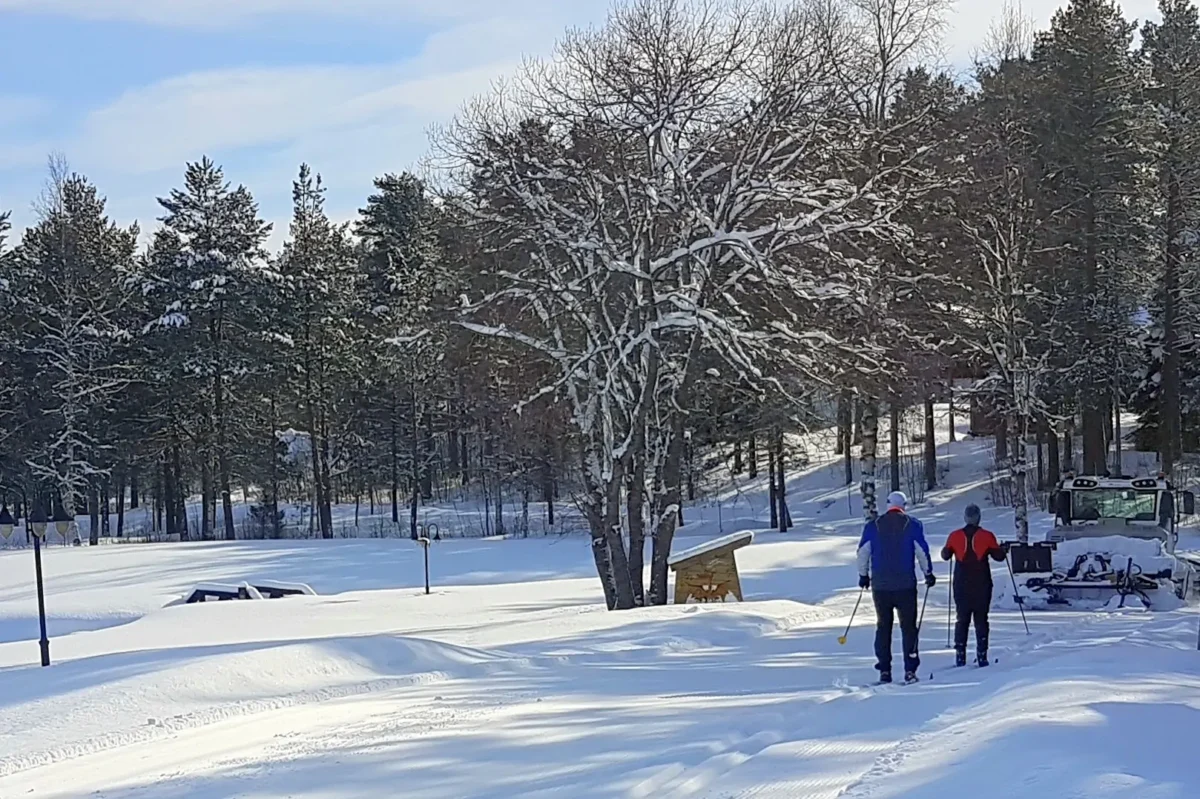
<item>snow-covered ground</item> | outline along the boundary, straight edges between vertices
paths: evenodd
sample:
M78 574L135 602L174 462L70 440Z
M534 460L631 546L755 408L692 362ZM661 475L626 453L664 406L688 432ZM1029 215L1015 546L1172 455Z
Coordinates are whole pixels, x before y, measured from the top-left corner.
M740 486L738 511L690 509L677 551L742 527L761 530L738 555L746 603L672 606L617 613L605 612L585 537L441 540L430 549L433 595L424 596L422 550L406 540L299 541L53 548L44 553L53 668L39 669L32 558L28 550L0 553L0 796L190 799L358 797L845 797L1197 796L1200 776L1182 752L1200 727L1200 659L1195 608L1169 612L1035 613L1028 636L1016 612L994 612L991 668L953 670L946 644L948 600L945 580L930 593L922 637L921 684L873 688L872 612L864 602L843 647L837 644L857 599L853 562L859 526L857 500L841 486L836 465L788 475L794 528L787 534L761 531L765 505L755 485ZM985 506L985 524L1007 535L1012 518L987 507L986 442L959 442L946 451L946 485L917 510L938 549L970 500ZM320 596L163 607L199 582L234 583L259 578L308 583Z

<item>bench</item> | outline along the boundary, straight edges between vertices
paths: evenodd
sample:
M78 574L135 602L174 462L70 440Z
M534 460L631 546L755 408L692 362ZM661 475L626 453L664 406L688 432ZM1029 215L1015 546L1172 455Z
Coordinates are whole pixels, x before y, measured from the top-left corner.
M202 603L208 600L218 601L272 599L302 595L315 596L316 592L306 584L261 580L256 580L253 584L246 582L235 584L213 583L202 583L195 586L183 599L184 604Z
M262 599L262 594L254 587L246 583L237 584L203 583L195 586L192 590L184 599L184 604L202 603L210 599L220 601Z
M728 597L731 593L737 601L744 601L736 562L735 551L751 543L753 539L753 533L748 531L725 536L678 553L670 557L668 565L675 574L675 604L686 604L690 598L700 602L728 601Z
M308 584L260 580L256 580L252 585L263 597L271 599L302 595L315 597L316 593Z

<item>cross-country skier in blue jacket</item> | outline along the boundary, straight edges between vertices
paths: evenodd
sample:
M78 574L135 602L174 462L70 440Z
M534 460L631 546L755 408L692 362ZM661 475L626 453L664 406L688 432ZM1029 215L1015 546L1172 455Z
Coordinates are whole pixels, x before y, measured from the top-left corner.
M858 549L857 560L861 589L871 588L877 619L875 651L881 683L891 683L892 639L894 613L899 615L904 656L905 682L916 682L919 665L917 615L917 581L913 563L924 573L926 587L932 587L936 582L922 523L906 513L907 499L902 492L892 492L887 499L887 512L865 525Z

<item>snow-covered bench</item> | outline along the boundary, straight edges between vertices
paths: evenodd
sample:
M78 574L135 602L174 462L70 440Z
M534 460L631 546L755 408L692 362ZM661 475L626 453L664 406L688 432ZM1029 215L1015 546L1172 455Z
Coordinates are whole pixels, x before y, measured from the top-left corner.
M316 592L307 584L262 580L254 580L253 585L265 598L279 598L300 595L315 596Z
M728 535L675 554L667 562L675 574L675 604L685 604L690 599L700 602L726 601L730 593L740 602L743 598L734 551L751 543L753 539L753 533L748 531Z
M206 583L197 584L184 598L184 604L201 603L210 600L224 601L244 599L263 599L262 595L255 587L244 582L240 584Z
M255 580L252 584L246 581L236 584L214 583L199 583L187 594L182 597L182 604L200 603L210 600L220 601L241 600L258 600L266 598L280 598L288 596L304 595L315 596L316 592L306 584L263 580ZM180 600L176 600L173 604L178 604Z

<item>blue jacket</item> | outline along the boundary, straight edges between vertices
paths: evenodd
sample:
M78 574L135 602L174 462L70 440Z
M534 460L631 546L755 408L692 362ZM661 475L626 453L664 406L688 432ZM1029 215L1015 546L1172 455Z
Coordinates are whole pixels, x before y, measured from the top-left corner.
M914 566L914 561L925 576L932 571L929 549L924 536L923 523L897 509L893 509L866 524L859 544L857 560L859 574L871 577L872 589L880 591L896 591L916 588L917 582Z

